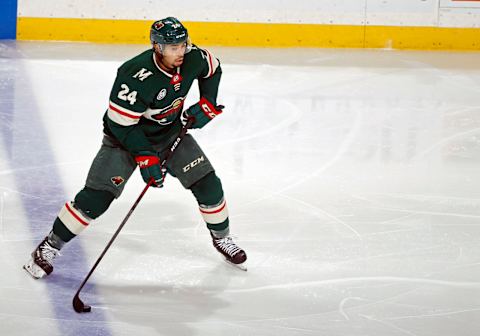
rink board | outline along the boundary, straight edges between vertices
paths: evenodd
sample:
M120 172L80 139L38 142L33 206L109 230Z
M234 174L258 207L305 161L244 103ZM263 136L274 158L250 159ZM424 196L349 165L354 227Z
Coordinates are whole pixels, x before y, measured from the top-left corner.
M296 24L262 23L201 22L185 22L194 42L200 45L235 46L288 47L300 47L369 48L443 50L480 50L480 29L476 28L409 26L372 26L350 25ZM110 43L149 43L148 31L151 21L100 19L57 18L43 18L19 17L17 25L17 39L22 40L43 40L76 41Z

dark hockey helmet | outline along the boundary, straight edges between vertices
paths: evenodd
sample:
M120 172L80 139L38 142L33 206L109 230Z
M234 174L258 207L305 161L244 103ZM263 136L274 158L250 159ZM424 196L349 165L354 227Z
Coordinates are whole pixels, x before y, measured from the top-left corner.
M186 43L187 49L187 53L191 48L191 44L189 38L187 29L183 25L179 20L173 17L167 17L167 18L156 21L152 24L150 31L150 39L152 44L157 43L161 46L169 44L175 44Z

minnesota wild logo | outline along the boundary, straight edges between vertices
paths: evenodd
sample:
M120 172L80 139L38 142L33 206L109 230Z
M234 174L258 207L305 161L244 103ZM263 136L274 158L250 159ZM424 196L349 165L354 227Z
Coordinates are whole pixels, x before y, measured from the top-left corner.
M160 22L155 22L154 27L157 31L158 30L162 28L163 26L164 28L164 23L159 21Z
M155 120L161 120L165 118L182 110L183 104L185 98L183 97L179 97L172 102L172 104L167 107L163 109L158 113L151 116Z
M123 177L119 176L113 176L115 177L111 177L111 181L114 185L118 187L119 186L123 183L124 183L125 179Z

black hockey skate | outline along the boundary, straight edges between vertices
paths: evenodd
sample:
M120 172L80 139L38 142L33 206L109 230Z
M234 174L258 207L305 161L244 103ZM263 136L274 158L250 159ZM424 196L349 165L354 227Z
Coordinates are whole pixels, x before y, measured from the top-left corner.
M38 279L50 274L53 270L53 261L59 252L59 250L51 245L48 241L48 237L45 238L32 253L31 256L32 257L23 267L33 278Z
M221 238L217 238L211 234L212 238L213 245L217 250L220 253L224 256L226 261L236 267L245 271L248 270L244 264L247 259L247 256L244 250L242 249L234 243L232 237L228 236Z

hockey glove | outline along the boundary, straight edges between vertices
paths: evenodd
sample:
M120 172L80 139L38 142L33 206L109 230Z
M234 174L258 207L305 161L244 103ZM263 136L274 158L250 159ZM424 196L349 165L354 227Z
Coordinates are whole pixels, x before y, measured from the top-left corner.
M220 114L224 108L224 106L220 105L215 106L209 101L206 98L202 97L199 102L191 106L186 110L182 112L181 117L182 124L185 126L189 118L195 118L191 128L201 128L203 127L214 118Z
M155 153L147 151L139 152L140 155L136 156L135 159L140 169L143 180L147 183L153 178L154 182L152 186L161 188L163 185L164 177L161 166L159 157Z

